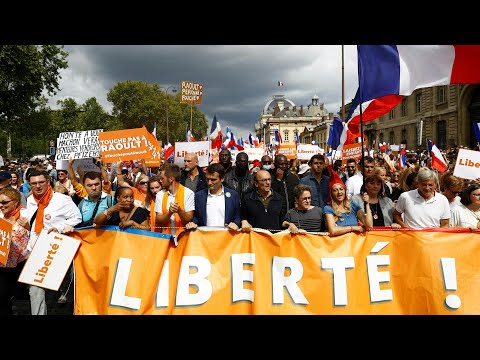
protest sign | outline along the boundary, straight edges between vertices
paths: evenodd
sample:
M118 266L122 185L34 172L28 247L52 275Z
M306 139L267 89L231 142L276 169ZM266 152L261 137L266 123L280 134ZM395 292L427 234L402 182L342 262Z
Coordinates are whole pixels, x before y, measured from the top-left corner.
M197 164L201 167L208 166L209 156L209 150L210 146L209 141L197 141L193 142L175 142L175 154L174 163L178 165L180 168L184 168L184 157L187 152L193 152L197 154L199 163Z
M12 224L8 221L2 218L0 218L0 263L6 265L10 248L10 244L12 228Z
M80 240L61 234L52 232L48 235L47 230L42 230L28 259L22 271L18 280L20 282L56 291L58 290L66 273L81 242Z
M61 160L76 159L80 159L99 156L99 147L98 134L102 132L101 128L96 130L91 130L75 132L66 132L60 133L57 139L57 146L55 158L56 161Z

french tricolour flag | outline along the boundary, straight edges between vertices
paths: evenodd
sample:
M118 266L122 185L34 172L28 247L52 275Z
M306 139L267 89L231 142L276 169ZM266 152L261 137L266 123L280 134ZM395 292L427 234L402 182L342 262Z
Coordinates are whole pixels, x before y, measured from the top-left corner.
M432 167L441 173L445 172L448 168L448 166L444 159L444 158L437 146L429 139L427 139L427 143L428 149L432 158Z
M363 102L389 95L410 95L414 90L425 87L453 84L463 84L480 83L480 45L357 45L358 57L358 69L360 96Z

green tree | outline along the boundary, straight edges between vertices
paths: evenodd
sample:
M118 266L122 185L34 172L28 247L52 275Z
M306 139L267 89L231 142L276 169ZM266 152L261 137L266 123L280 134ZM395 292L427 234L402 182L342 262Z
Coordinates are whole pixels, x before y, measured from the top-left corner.
M45 92L50 96L55 95L59 87L60 70L69 67L66 60L68 53L63 50L63 46L47 45L0 45L0 120L5 123L19 117L26 116L38 106Z
M169 94L165 94L157 83L151 84L141 81L127 81L118 83L108 92L107 98L113 105L112 114L117 118L124 128L137 128L144 125L151 131L155 122L157 123L157 138L166 143L167 115L167 105L168 107L168 122L169 126L170 142L179 141L185 141L186 130L190 123L191 112L192 113L193 125L193 135L197 140L205 136L208 126L204 115L195 106L191 109L189 104L180 104L180 93L175 96Z

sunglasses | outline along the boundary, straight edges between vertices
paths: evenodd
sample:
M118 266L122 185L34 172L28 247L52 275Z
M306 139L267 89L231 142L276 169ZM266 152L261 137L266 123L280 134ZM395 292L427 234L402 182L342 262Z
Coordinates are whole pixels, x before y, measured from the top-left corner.
M270 161L264 161L263 164L272 164L272 162Z
M148 181L140 181L139 183L140 185L144 185L148 184Z
M14 200L9 200L7 201L1 201L0 203L1 205L5 205L13 201Z

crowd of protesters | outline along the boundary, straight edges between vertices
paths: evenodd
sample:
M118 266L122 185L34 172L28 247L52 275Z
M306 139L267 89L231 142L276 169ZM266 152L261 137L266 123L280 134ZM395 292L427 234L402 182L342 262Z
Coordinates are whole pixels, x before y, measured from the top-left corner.
M364 155L359 162L354 159L329 161L324 155L315 154L308 161L290 160L283 154L261 156L260 160L250 161L246 152L239 152L233 161L229 149L221 149L218 161L201 168L196 153L185 153L183 166L164 162L160 167L146 168L144 160L103 164L100 156L93 161L99 170L84 172L74 166L76 160L69 160L67 169L56 168L54 160L14 163L7 160L0 170L0 216L13 224L10 252L6 265L0 263L0 315L12 315L12 300L19 275L41 231L69 234L76 228L108 225L170 234L175 240L182 231L194 231L200 226L226 228L232 231L249 231L261 229L273 232L288 231L294 235L309 233L336 236L384 227L394 230L456 227L467 228L476 231L480 228L480 179L470 180L455 177L452 165L445 173L439 173L431 167L431 160L425 152L409 153L406 167L400 168L395 157L390 165L382 154ZM47 315L44 288L29 285L31 314ZM65 289L61 289L60 302L65 299ZM455 163L452 153L448 153L450 164ZM73 279L73 268L70 268L70 286Z

